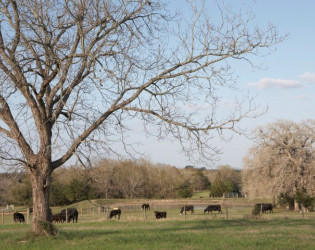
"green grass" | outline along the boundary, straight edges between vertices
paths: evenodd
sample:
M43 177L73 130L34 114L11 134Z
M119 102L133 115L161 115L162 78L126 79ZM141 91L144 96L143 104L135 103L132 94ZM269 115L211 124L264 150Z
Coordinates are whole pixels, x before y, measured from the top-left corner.
M0 243L1 249L120 249L264 249L314 249L315 243L315 222L314 218L308 219L272 219L246 220L242 219L232 220L227 220L204 216L197 218L187 216L187 220L179 219L153 220L150 215L149 221L146 221L121 219L120 221L101 221L90 222L84 219L77 224L58 224L59 234L57 237L33 237L29 232L30 225L26 224L14 224L0 225Z
M4 224L0 224L0 250L15 249L106 249L255 249L315 249L315 212L305 214L304 219L300 213L285 210L277 209L271 214L267 213L256 219L251 215L252 203L244 199L227 199L222 206L223 214L203 214L203 205L219 201L212 199L202 200L201 204L196 200L184 200L166 201L161 208L155 207L151 210L146 212L147 220L144 219L144 213L136 205L136 209L126 209L123 205L121 221L113 220L107 222L105 213L98 213L81 214L81 208L88 207L91 203L83 202L77 205L79 212L79 223L61 224L56 224L60 234L56 237L35 237L30 234L30 224L14 224L12 214L4 216ZM187 214L186 219L184 215L179 216L179 206L162 207L171 202L180 204L191 203L195 205L195 215ZM153 210L167 210L167 220L155 220ZM117 201L99 200L100 205L127 201ZM156 205L162 201L149 201ZM128 203L142 203L139 201L128 201ZM53 213L58 212L59 208L53 208Z

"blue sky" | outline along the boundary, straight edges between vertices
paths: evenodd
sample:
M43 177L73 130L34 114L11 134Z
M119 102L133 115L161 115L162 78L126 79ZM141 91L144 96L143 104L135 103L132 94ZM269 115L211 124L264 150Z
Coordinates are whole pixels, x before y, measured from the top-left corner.
M262 64L263 70L253 69L248 65L243 66L239 69L235 68L235 72L239 77L238 82L238 86L256 96L256 103L262 105L268 105L269 108L266 114L254 120L248 120L242 123L242 126L250 131L257 126L264 125L279 119L286 119L299 122L305 119L315 119L315 29L315 1L311 0L298 1L292 0L267 0L245 1L233 0L232 4L237 8L244 5L253 7L253 14L258 25L262 25L272 23L276 26L281 34L289 34L288 39L281 44L277 45L276 50L266 57L259 57L254 59L254 63L258 65ZM252 144L252 142L244 137L235 135L230 143L218 142L222 149L223 153L216 165L223 164L228 164L237 168L242 168L242 159L245 155ZM182 167L189 163L182 157L174 152L176 147L176 142L168 146L162 143L161 146L156 146L157 149L166 147L175 154L166 158L166 163ZM151 155L153 161L158 161L158 156Z
M269 108L267 113L259 118L245 121L240 124L249 132L258 126L274 122L279 119L285 119L297 122L307 119L315 119L315 20L315 1L311 0L304 0L300 1L292 0L262 0L250 1L233 0L224 2L230 2L235 9L247 7L252 7L252 11L255 18L255 23L263 26L269 23L275 24L280 34L289 34L288 39L282 43L277 45L270 55L265 57L254 57L252 62L256 65L261 65L263 69L253 69L250 65L242 64L234 67L235 73L238 77L237 85L244 91L248 91L252 96L256 96L255 102L263 107L268 106ZM180 147L176 141L166 141L158 142L152 138L148 142L143 136L142 140L145 141L143 148L149 159L153 162L165 163L179 167L184 167L191 164L180 152ZM228 164L235 168L242 168L242 160L250 147L254 144L250 140L243 136L235 135L230 143L225 143L218 140L213 142L224 151L219 160L215 165ZM182 0L173 1L171 7L181 9ZM208 0L206 4L213 4L213 1Z
M315 17L314 13L315 7L315 1L307 0L308 1L279 0L275 1L267 0L258 0L254 3L253 12L258 24L271 23L276 25L280 33L289 35L288 39L277 46L275 50L269 56L262 58L255 58L253 61L264 66L264 70L239 69L239 79L238 83L242 88L247 89L253 94L257 96L256 103L263 105L268 105L269 109L266 114L254 120L248 121L242 124L250 130L260 125L264 125L275 121L278 119L286 119L298 122L307 119L315 119L314 106L315 108ZM242 168L242 159L252 144L252 142L243 137L236 136L229 144L222 144L224 153L221 158L218 164L229 164L233 167ZM242 1L233 1L234 4Z

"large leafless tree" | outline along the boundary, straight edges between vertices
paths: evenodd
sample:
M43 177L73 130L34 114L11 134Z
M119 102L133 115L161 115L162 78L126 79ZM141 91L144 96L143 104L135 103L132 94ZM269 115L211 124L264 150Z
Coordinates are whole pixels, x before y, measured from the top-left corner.
M313 197L315 194L315 154L314 150L315 138L315 120L308 120L300 123L296 123L291 121L279 121L268 125L264 127L259 127L255 132L257 143L249 150L248 154L244 159L244 169L242 172L244 191L253 196L265 196L270 197L279 195L282 192L294 197L299 191Z
M235 85L230 63L233 59L248 61L262 49L272 47L281 40L272 24L261 29L250 23L252 17L227 11L221 6L215 17L208 16L203 3L191 6L191 18L183 19L178 15L172 15L160 1L132 0L108 1L104 0L0 0L0 106L1 158L3 164L9 164L14 168L16 164L23 165L29 173L33 190L33 231L40 234L47 233L41 225L49 220L49 189L51 182L51 173L78 152L94 151L100 149L104 152L114 152L112 145L118 141L124 141L124 133L130 120L136 118L142 120L147 132L161 138L173 136L177 138L187 153L199 152L203 157L212 158L216 151L209 143L215 131L221 136L223 130L237 131L236 124L244 118L257 115L250 99L247 107L239 104L235 110L224 115L216 114L221 89L233 89ZM208 104L206 112L198 112L196 106ZM125 143L126 151L131 148Z

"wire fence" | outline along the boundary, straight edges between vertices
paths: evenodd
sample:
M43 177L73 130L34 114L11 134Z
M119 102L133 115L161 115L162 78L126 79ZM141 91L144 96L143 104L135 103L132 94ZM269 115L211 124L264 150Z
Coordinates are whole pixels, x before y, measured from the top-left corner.
M250 204L233 203L220 200L208 202L207 201L201 202L188 201L186 202L178 202L174 201L170 202L158 202L160 201L148 202L151 208L148 210L141 210L141 203L136 204L124 203L118 203L81 207L77 207L79 215L79 222L82 221L86 222L91 221L104 221L109 220L109 214L111 210L118 209L122 210L121 211L120 221L145 220L156 220L155 211L162 212L160 211L167 212L167 219L171 220L202 219L222 219L226 220L243 219L263 219L314 218L315 220L315 212L304 213L300 213L283 209L275 208L274 207L273 212L269 211L264 213L260 212L257 216L252 214L255 205L254 203ZM16 211L24 215L26 224L32 222L32 213L30 213L30 209L20 209L16 208L0 208L0 224L6 224L15 223L13 216ZM221 205L221 211L204 212L208 205ZM181 208L188 205L194 206L194 212L186 211L180 215ZM59 214L61 210L67 207L52 207L52 214Z

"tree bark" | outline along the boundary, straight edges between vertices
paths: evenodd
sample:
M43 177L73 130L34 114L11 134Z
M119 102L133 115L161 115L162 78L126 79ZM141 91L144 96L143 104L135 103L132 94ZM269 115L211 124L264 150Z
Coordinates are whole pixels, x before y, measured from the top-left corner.
M294 210L298 212L300 211L299 205L297 201L294 201Z
M51 221L51 216L49 204L49 193L51 181L51 176L50 172L49 163L42 163L30 171L30 176L32 185L33 203L33 211L32 232L38 235L54 235L53 228Z

